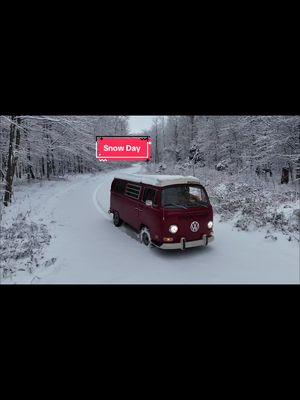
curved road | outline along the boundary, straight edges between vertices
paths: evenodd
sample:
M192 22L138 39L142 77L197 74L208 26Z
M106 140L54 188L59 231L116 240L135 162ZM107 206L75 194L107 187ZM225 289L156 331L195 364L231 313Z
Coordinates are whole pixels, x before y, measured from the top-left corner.
M215 217L215 228L216 240L206 248L196 248L185 251L167 252L155 248L149 249L139 243L134 232L127 227L115 228L107 212L109 205L110 184L116 171L94 176L88 176L66 185L66 189L61 191L47 201L47 210L53 221L49 221L54 237L45 252L45 259L56 258L56 262L50 267L37 271L37 283L236 283L299 283L299 246L295 243L290 243L284 238L279 238L277 242L265 241L263 232L250 233L234 231L229 223L219 223ZM137 172L139 167L131 167L127 172Z

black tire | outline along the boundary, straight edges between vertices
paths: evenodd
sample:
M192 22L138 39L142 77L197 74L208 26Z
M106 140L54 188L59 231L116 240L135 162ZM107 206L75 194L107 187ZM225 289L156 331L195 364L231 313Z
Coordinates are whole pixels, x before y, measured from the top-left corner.
M152 247L152 243L151 239L150 232L147 227L143 227L140 232L140 239L141 243L142 243L147 247Z
M118 212L115 211L113 214L113 222L116 227L118 227L122 225L123 221L120 217Z

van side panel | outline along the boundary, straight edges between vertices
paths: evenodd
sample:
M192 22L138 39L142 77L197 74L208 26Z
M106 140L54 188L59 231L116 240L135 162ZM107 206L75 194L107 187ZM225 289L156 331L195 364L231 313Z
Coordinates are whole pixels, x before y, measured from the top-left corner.
M122 212L123 217L121 217L122 219L132 227L137 230L139 229L138 215L140 202L137 200L124 196L123 200L122 198L123 203Z
M127 215L126 214L124 211L124 196L120 194L112 192L111 193L110 212L112 212L117 211L119 214L121 219L125 221L127 221L123 218Z
M123 193L116 193L113 188L115 183L113 182L111 191L110 212L118 211L121 219L129 225L135 229L139 229L139 223L138 219L139 205L140 201L132 198L128 196ZM130 184L130 182L125 182L128 183Z
M152 240L155 242L159 242L161 241L162 231L161 227L162 221L162 210L157 207L149 207L142 203L140 204L139 219L139 229L141 226L145 226L149 228Z
M140 202L139 209L139 230L142 226L146 226L150 230L150 234L153 242L157 242L157 243L161 241L162 228L162 209L159 207L160 191L157 187L147 185L143 185L143 189ZM151 207L146 205L143 200L143 195L145 189L153 189L157 192L156 197L157 195L157 202L158 204Z

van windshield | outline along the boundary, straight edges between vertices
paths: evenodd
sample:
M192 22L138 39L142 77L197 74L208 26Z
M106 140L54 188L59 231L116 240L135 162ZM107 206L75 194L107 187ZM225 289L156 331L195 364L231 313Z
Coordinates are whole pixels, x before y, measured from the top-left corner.
M209 201L206 193L203 187L199 185L177 185L179 186L168 187L163 189L162 194L162 206L166 208L182 208L184 209L196 207L208 207Z

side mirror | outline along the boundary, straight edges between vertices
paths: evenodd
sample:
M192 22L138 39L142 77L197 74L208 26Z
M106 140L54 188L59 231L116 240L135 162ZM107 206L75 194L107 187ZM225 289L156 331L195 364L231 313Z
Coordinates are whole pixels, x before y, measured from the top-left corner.
M152 200L146 200L146 204L145 202L146 206L152 207L153 203Z

